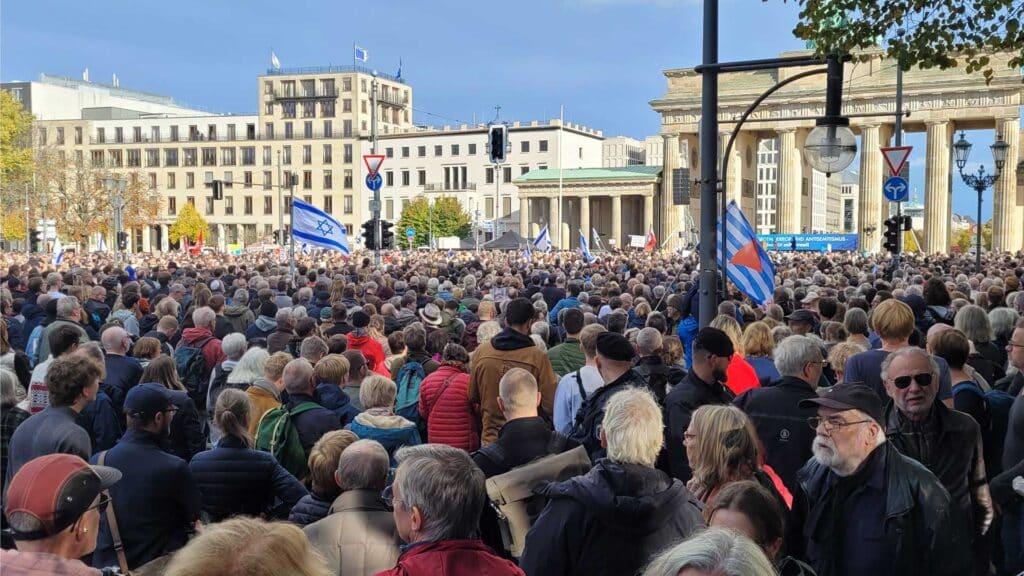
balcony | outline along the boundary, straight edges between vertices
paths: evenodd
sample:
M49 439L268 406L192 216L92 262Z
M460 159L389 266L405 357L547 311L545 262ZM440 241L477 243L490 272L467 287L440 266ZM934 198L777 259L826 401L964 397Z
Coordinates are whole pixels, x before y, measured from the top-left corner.
M475 191L477 187L476 183L464 183L456 186L454 185L446 185L443 183L428 183L423 186L423 192L454 192Z
M405 107L408 103L408 98L402 94L397 95L385 92L377 95L378 102L389 105L399 107Z
M319 99L336 98L339 96L339 90L336 88L331 90L324 90L320 89L313 91L297 91L289 93L282 90L276 90L271 94L265 94L271 96L271 100L280 101L307 100Z

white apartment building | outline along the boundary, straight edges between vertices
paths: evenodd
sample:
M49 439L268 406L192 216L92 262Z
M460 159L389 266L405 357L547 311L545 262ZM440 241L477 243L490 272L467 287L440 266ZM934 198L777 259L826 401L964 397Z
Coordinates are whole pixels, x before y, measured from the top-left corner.
M534 170L563 168L568 169L600 166L602 159L603 136L601 131L570 123L561 128L559 119L549 121L514 122L509 125L510 151L506 153L507 162L496 169L490 162L487 150L487 125L432 128L417 127L379 135L375 151L385 156L380 170L383 180L381 195L382 218L395 222L401 217L402 209L415 198L456 197L472 218L475 230L484 242L494 237L495 206L498 207L498 234L519 228L519 197L513 179ZM372 193L365 187L366 168L363 164L359 182L363 190L360 203L367 220ZM371 143L364 139L361 154L370 154Z
M648 136L643 141L625 136L617 136L604 139L603 143L601 167L621 167L638 165L659 166L663 165L664 143L662 136Z

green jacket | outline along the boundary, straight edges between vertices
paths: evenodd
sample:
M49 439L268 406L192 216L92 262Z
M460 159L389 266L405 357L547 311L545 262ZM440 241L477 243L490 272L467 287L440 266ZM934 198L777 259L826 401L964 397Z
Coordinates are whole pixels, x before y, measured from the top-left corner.
M584 366L586 360L581 348L579 339L569 338L564 342L549 349L547 353L554 371L560 378L566 374L578 370Z

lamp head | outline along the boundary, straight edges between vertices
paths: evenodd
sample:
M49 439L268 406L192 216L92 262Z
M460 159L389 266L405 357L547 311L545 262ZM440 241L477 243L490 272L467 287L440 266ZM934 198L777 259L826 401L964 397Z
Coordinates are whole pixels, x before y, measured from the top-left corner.
M965 166L971 150L972 144L967 141L965 137L965 133L961 132L959 140L953 145L955 161L959 171L962 171Z
M809 165L814 169L827 175L841 172L851 164L857 152L856 138L849 126L849 119L842 117L825 117L817 120L815 128L808 134L804 148L804 156Z

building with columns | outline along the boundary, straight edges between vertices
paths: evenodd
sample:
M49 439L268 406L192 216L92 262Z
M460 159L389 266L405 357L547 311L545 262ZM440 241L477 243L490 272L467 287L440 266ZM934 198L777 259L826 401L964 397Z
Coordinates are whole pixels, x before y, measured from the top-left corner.
M994 74L989 84L980 73L968 74L961 69L914 69L904 73L905 132L927 132L923 242L925 253L950 252L952 189L956 169L952 159L952 145L955 131L994 128L1010 145L1007 167L994 189L995 248L1002 251L1024 249L1024 194L1018 194L1017 173L1011 160L1020 156L1020 110L1024 89L1017 69L1007 67L1010 55L998 54L990 56ZM728 199L735 199L760 233L771 226L771 218L755 218L762 199L752 189L765 190L765 207L774 205L776 230L781 233L800 233L813 206L809 201L814 175L803 159L802 148L816 118L824 113L825 75L800 79L769 98L752 114L736 139L726 178ZM859 165L853 167L859 175L855 218L862 250L878 252L881 248L883 221L887 215L881 189L887 171L879 148L893 144L895 62L885 58L881 50L866 51L869 61L846 65L843 86L843 114L850 116L851 127L858 135ZM666 172L678 165L691 167L691 178L700 179L697 136L701 111L701 77L692 69L666 69L667 91L650 105L662 116ZM719 119L723 149L732 127L751 102L773 85L812 67L724 74L719 79ZM771 185L752 159L768 152L762 142L777 139L774 203L770 202ZM690 204L693 220L699 223L699 201ZM786 56L807 55L807 51L782 54Z

